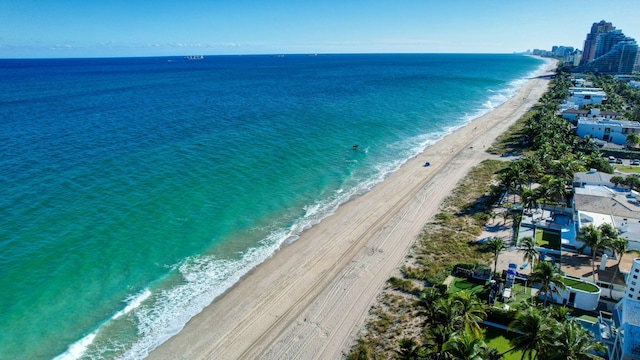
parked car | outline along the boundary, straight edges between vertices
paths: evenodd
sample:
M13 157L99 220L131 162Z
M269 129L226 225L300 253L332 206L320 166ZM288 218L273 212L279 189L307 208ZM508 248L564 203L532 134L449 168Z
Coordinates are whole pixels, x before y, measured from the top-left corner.
M623 160L621 158L617 158L616 161L617 164L623 164Z
M616 160L617 159L613 156L609 156L608 159L609 163L614 163Z
M640 160L636 159L632 159L634 160L630 163L633 165L640 165Z

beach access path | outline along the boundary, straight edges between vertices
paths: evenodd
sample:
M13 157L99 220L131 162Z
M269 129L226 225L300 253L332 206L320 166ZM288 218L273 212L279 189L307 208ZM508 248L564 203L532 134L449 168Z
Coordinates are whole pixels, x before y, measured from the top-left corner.
M496 109L442 139L408 162L369 192L341 206L334 214L303 233L297 241L283 248L271 258L257 267L241 281L188 322L182 331L151 352L149 359L338 359L348 352L364 325L369 312L389 277L399 274L399 267L424 226L437 212L441 203L470 169L491 156L485 152L496 138L533 106L547 89L549 78L556 65L551 62L544 72L527 82L514 97ZM428 161L430 166L422 166Z

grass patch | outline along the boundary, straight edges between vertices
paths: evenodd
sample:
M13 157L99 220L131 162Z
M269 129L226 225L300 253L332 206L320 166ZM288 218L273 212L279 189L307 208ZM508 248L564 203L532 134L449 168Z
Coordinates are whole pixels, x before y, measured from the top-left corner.
M561 239L560 235L556 232L550 231L544 229L536 228L536 246L556 250L560 250L561 244Z
M449 294L458 292L464 290L468 290L474 293L479 293L484 291L484 284L479 284L476 282L469 281L468 279L456 277L452 283L447 291Z
M617 170L623 173L632 174L640 174L640 166L635 166L621 165L619 164L614 166L616 170Z
M591 293L595 293L599 291L598 287L592 284L584 282L583 281L565 277L562 281L565 285L577 290L580 290Z
M522 351L509 351L512 347L510 343L510 340L518 336L516 333L511 332L490 326L483 326L484 330L484 336L486 344L490 347L495 348L503 355L503 360L520 360L522 356Z

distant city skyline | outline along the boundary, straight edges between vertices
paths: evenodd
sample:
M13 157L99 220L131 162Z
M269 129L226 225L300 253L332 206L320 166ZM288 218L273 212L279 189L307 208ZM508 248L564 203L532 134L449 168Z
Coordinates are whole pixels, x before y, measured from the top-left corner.
M251 0L223 1L185 0L160 0L153 2L114 0L106 2L67 0L56 2L0 0L0 58L89 57L255 54L330 53L506 53L525 51L529 49L551 49L553 45L571 46L582 51L585 38L593 23L605 20L632 38L640 38L640 22L636 19L640 10L640 0L613 0L605 4L573 0L557 1L516 2L503 0L474 1L470 0L441 2L420 0L380 1L344 1L330 0L315 2L279 0L266 2Z

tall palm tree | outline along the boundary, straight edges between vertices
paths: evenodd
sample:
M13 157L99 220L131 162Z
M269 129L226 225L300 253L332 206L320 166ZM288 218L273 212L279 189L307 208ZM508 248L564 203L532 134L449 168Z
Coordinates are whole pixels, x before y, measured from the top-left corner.
M526 157L520 160L522 170L524 171L527 176L528 186L529 184L529 190L531 190L532 181L536 180L539 176L542 173L543 169L540 163L537 158L533 157Z
M535 247L535 240L531 237L525 237L520 240L520 248L518 251L523 253L523 260L531 264L531 268L535 267L535 261L539 255L539 251Z
M494 273L497 273L497 265L499 254L503 251L507 249L507 245L503 238L498 237L494 237L490 239L485 243L485 248L490 251L494 253Z
M425 328L425 343L428 348L428 353L432 354L436 357L443 353L443 346L451 336L452 332L447 326L440 324L436 324Z
M524 189L521 195L521 201L523 210L530 212L539 205L539 201L540 197L539 191L536 190Z
M515 318L509 325L509 329L517 331L520 335L510 340L514 350L518 350L522 352L521 360L528 356L529 360L533 359L546 347L550 344L553 333L550 319L542 314L537 308L531 307L527 307L516 314Z
M582 253L587 247L591 249L590 250L592 257L591 264L592 262L592 274L594 282L596 281L595 273L595 260L597 252L602 249L608 247L608 237L603 237L601 231L592 224L584 226L580 229L580 233L578 236L578 240L584 244L578 249Z
M605 352L604 346L595 340L592 333L588 331L574 319L559 322L555 332L555 341L552 347L548 348L546 352L546 358L552 360L572 360L603 359L593 353L597 352Z
M618 259L616 266L616 270L612 278L610 289L610 298L612 298L612 291L615 279L618 274L620 265L622 258L628 249L628 240L621 237L617 237L611 244L611 249L614 253Z
M474 294L467 290L463 290L451 295L451 303L459 315L461 321L464 325L464 329L468 332L477 337L481 337L482 333L479 323L483 321L487 316L483 305Z
M545 294L544 303L544 307L546 307L550 293L560 294L558 290L564 290L566 287L562 281L562 272L548 261L541 261L535 266L529 280L533 283L540 283L541 287L539 291Z
M469 360L483 360L485 357L485 351L486 345L481 337L477 337L472 334L463 331L453 335L443 346L443 350L448 357L452 359Z
M566 204L567 194L566 183L564 179L558 178L551 178L549 182L544 186L546 198L551 201L554 201L562 204Z
M615 228L612 224L608 223L602 223L598 228L607 246L610 246L613 241L618 237L619 233L618 229Z
M433 305L432 315L429 320L429 323L433 325L440 324L447 327L450 331L452 333L464 328L464 324L457 308L453 306L452 298L442 298L435 301Z

